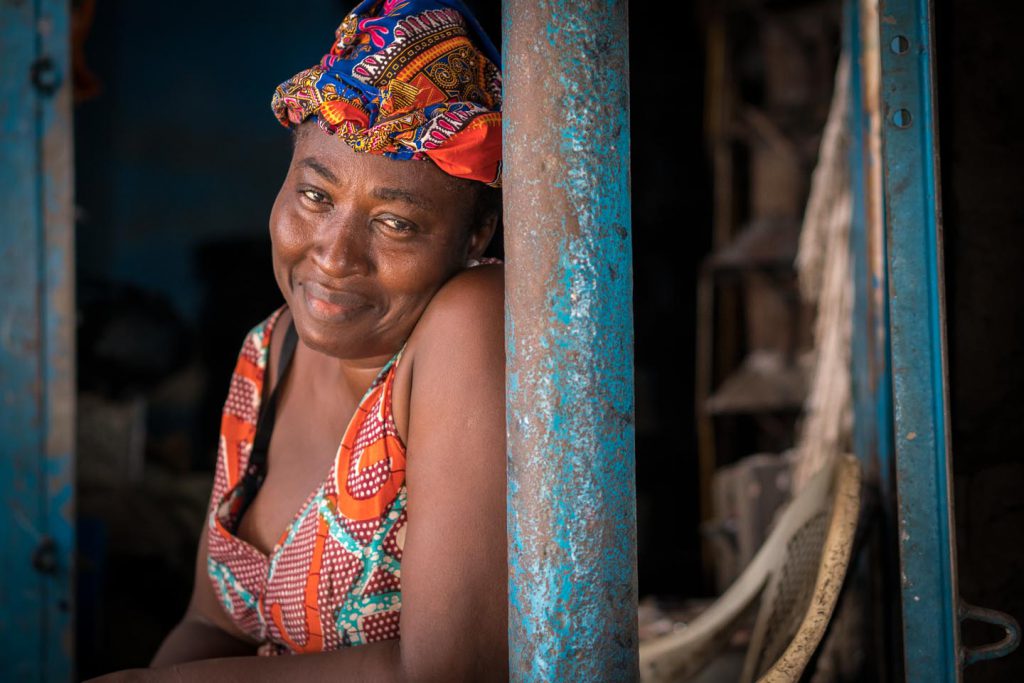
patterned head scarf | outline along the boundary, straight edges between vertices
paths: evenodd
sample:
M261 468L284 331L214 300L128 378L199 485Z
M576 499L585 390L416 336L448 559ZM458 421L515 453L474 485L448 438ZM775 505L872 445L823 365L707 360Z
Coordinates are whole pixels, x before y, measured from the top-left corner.
M501 187L501 89L500 56L478 22L460 0L363 0L348 14L336 31L336 40L318 65L305 69L277 87L272 100L273 111L283 125L293 128L313 115L324 132L339 136L357 152L375 153L394 159L430 159L447 174L479 181L493 187Z

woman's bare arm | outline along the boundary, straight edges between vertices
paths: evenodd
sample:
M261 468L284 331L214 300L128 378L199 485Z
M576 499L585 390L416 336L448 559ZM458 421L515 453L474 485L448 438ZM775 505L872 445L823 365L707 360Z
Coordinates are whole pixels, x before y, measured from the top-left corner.
M329 681L507 681L507 601L503 277L503 267L489 264L458 273L437 292L417 326L407 440L408 520L402 560L401 638L323 653L275 657L231 657L187 662L155 669L123 672L115 680L248 682L278 680ZM217 606L210 586L209 596L196 598L198 614Z
M504 267L488 264L463 271L438 293L421 322L425 334L414 357L407 454L408 524L402 564L403 604L401 622L403 668L414 680L489 681L508 679L504 301Z

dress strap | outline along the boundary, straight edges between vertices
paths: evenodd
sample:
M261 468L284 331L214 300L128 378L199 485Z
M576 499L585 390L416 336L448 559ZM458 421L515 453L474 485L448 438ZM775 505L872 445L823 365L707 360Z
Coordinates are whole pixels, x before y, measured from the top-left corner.
M266 475L266 465L270 440L276 415L279 388L292 360L297 342L297 334L293 319L290 319L282 347L275 385L265 404L261 406L252 448L242 483L244 493L239 511L236 518L240 519L263 482Z
M259 457L256 463L261 466L265 463L267 450L269 446L270 438L276 416L276 412L279 392L284 377L292 361L297 341L297 334L293 319L290 319L282 347L275 385L268 398L266 404L261 407L250 463Z
M401 347L396 353L393 357L390 364L393 369L398 369L397 368L407 346L408 341L406 340Z
M283 343L281 356L284 360L279 365L274 388L275 392L287 368L291 361L297 342L297 332L294 323L294 319L290 317L289 323Z

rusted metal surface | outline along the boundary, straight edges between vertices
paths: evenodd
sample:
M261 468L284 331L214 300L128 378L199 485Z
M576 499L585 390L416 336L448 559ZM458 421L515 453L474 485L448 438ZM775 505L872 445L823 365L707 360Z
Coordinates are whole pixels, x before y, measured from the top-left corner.
M0 571L0 680L66 681L72 679L73 633L71 616L72 550L74 545L73 472L75 352L74 267L71 137L71 93L68 4L47 0L36 3L0 3L0 146L4 151L0 175L0 292L0 390L2 397L0 417L0 484L5 512L0 529L3 552Z
M886 244L895 457L901 573L904 656L907 682L960 681L955 546L953 535L946 371L945 327L936 115L934 109L934 64L932 18L928 0L889 0L879 3L878 35L881 71L881 133L883 204Z
M630 218L627 3L511 1L505 4L503 17L504 137L504 181L506 240L506 325L509 475L508 495L510 672L515 681L621 681L637 679L637 655L631 225Z

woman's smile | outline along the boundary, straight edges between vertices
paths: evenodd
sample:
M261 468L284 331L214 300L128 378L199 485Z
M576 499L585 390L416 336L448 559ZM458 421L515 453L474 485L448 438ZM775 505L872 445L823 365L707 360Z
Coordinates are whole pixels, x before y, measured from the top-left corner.
M346 292L332 291L312 281L306 281L302 286L307 307L312 316L325 322L340 322L349 320L370 308L370 303L360 296Z

